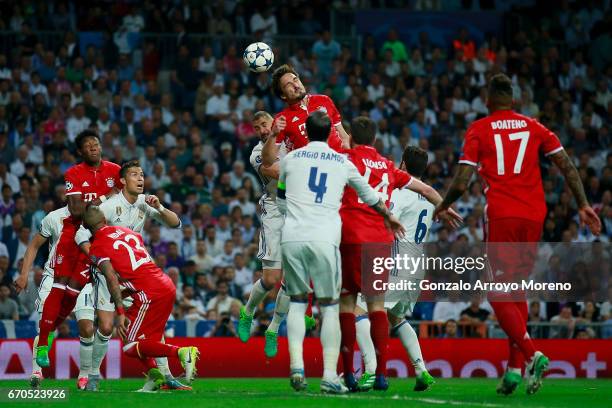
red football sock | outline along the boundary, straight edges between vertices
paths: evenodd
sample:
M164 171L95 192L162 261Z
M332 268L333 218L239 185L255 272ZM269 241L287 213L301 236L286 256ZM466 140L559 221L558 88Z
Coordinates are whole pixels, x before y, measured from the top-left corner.
M535 354L536 350L533 343L526 330L526 326L523 314L517 304L512 302L491 302L491 305L494 311L500 326L508 336L510 340L512 340L522 352L524 358L528 360Z
M306 316L312 317L313 313L312 312L313 294L311 292L308 296L308 305L306 310L305 313Z
M523 318L524 323L525 321L525 326L528 321L529 316L529 312L527 302L523 301L521 302L515 302L515 304L519 310L520 313Z
M141 359L147 358L166 357L178 357L178 353L179 347L152 340L140 340L132 347L131 347L125 352L128 356Z
M512 339L508 339L509 349L509 357L507 365L507 368L510 369L512 368L521 370L524 364L524 358L522 353L520 349L516 343Z
M386 367L387 359L387 352L389 336L389 326L386 311L375 311L377 312L368 313L371 324L370 334L376 351L377 365L376 374L387 376L387 371Z
M352 374L354 371L353 362L354 352L354 348L356 340L356 336L355 313L341 313L339 314L341 330L341 351L343 364L343 368L345 375Z
M145 359L141 359L140 358L141 362L147 371L151 369L156 368L158 367L154 358L143 358Z
M59 313L66 290L64 285L60 284L54 284L44 303L42 314L39 324L39 330L40 328L38 346L48 346L48 336L51 331L55 330L56 326L55 323Z
M70 314L74 308L76 304L80 291L75 290L69 286L66 286L65 294L62 300L61 305L55 324L56 327L60 325Z

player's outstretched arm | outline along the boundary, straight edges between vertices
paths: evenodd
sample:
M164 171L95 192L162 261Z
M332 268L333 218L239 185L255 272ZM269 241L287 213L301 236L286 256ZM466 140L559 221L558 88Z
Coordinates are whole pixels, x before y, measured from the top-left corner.
M28 284L28 277L29 273L32 269L32 266L37 254L40 247L47 242L47 238L44 237L38 233L34 237L29 243L23 258L23 261L19 277L15 280L14 284L16 293L20 293L21 291L26 289Z
M437 191L432 187L418 179L412 177L410 183L405 187L420 194L435 206L439 206L443 203L443 199ZM452 228L458 228L463 221L462 217L451 208L447 208L443 211L439 211L434 214L434 219L442 221Z
M277 160L280 148L276 143L276 139L279 134L285 129L286 125L286 120L284 116L281 116L274 120L271 133L267 138L262 150L262 166L271 167Z
M341 140L342 140L342 149L350 149L350 137L349 135L344 128L341 122L336 127L337 130Z
M560 170L563 174L568 185L577 203L580 220L583 225L587 225L593 234L599 235L601 231L601 222L599 218L588 202L580 176L576 168L564 149L549 156L552 161Z
M396 217L392 215L385 203L381 198L377 203L371 207L381 215L383 216L386 227L393 231L395 237L399 239L404 238L406 232L404 227L401 223Z
M278 180L280 173L280 167L279 162L275 162L272 166L268 166L261 164L260 169L261 174L262 174L267 177Z

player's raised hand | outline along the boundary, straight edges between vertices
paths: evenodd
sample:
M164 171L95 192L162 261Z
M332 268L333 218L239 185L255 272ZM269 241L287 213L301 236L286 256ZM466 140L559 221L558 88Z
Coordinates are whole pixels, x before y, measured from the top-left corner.
M151 207L155 209L159 209L161 205L161 203L158 197L154 195L147 195L145 199L145 202Z
M26 275L20 275L14 282L13 284L15 288L16 293L18 294L26 289L28 284L28 276Z
M272 134L275 136L285 129L286 125L286 119L284 116L280 116L275 120L272 126Z
M127 330L129 326L129 321L125 315L118 315L117 318L117 331L123 341L125 341L127 336Z
M582 226L586 225L591 231L596 236L600 235L601 231L601 222L597 214L591 206L586 206L579 209L578 212L581 225Z

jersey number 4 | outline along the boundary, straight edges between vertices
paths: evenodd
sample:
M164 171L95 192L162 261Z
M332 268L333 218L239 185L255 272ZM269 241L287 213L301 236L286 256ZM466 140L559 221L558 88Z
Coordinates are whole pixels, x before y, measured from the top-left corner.
M144 264L150 261L150 257L147 252L145 248L140 245L140 242L136 236L131 234L129 234L124 237L124 240L116 240L113 244L113 248L118 251L120 246L127 250L130 259L132 270L134 271ZM137 260L134 250L135 249L138 251L144 252L145 256ZM132 246L135 248L133 250ZM132 243L131 247L130 243Z
M389 174L385 172L381 177L381 182L372 188L375 190L382 201L386 203L389 198L388 192L389 182ZM370 185L370 178L372 173L371 168L367 167L366 166L365 171L363 176ZM358 197L358 203L363 203L362 199Z
M529 131L522 131L508 134L509 141L513 141L520 140L520 144L514 167L514 174L520 174L527 146L530 135ZM504 151L501 134L494 134L494 139L496 151L498 175L504 175L505 173Z
M308 186L311 191L315 193L315 203L322 203L323 197L327 190L326 184L328 173L321 173L317 184L317 179L318 167L311 167L309 177Z

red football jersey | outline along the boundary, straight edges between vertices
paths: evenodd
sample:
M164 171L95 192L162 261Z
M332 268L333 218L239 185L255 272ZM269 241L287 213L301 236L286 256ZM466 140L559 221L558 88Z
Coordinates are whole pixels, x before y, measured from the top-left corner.
M390 242L394 240L393 233L386 228L382 217L372 208L360 200L354 189L346 187L343 197L340 212L342 219L342 243ZM344 151L360 173L378 193L388 207L393 189L404 187L410 183L411 177L407 172L397 169L393 162L380 155L375 148L370 146L360 145L352 149Z
M539 154L550 155L563 149L558 137L536 120L509 110L497 111L486 117L473 123L467 130L462 155L458 163L476 166L485 183L484 191L487 199L485 214L488 220L507 218L520 218L543 222L546 215L546 205L541 176Z
M105 226L97 231L93 238L93 242L90 248L90 257L97 267L104 261L109 261L117 274L121 283L129 289L138 291L157 288L166 284L169 278L161 269L154 264L146 249L141 235L125 227L113 226Z
M331 99L325 95L306 95L307 103L300 102L289 106L275 116L275 119L283 115L286 120L286 128L277 135L276 144L284 142L288 152L308 145L308 138L306 132L306 121L310 113L318 110L322 110L326 112L330 118L332 126L328 140L328 143L331 148L339 152L342 147L342 141L335 126L341 123L341 116Z
M80 194L86 203L110 192L113 187L121 188L120 175L119 176L120 166L111 162L102 160L99 167L92 167L83 162L69 168L65 173L66 195L73 195Z

